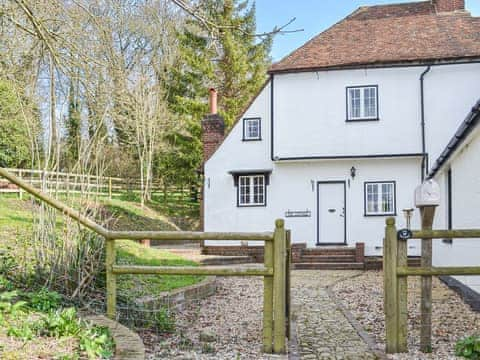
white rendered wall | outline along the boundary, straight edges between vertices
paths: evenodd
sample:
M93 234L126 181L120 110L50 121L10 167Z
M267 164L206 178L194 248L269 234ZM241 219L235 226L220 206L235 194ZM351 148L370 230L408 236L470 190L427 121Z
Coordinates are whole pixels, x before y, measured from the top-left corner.
M452 160L450 165L452 170L452 217L454 229L461 229L480 228L480 130L477 130L475 134L466 142L462 149ZM435 241L433 249L433 261L435 265L442 266L480 266L480 239L454 239L452 244L447 244L440 241ZM456 278L480 293L480 276L463 276ZM444 200L443 205L438 210L437 214L438 224L443 223L442 225L435 228L445 228L447 207ZM446 171L436 178L443 187L442 198L446 199L445 183Z
M424 68L410 68L374 69L327 71L276 75L274 82L275 98L274 105L275 155L280 157L360 155L422 153L420 126L420 92L419 77ZM346 86L378 85L379 107L379 121L355 122L346 122Z
M319 160L287 162L272 162L270 150L270 83L254 101L243 117L261 117L262 141L242 142L243 121L238 122L217 151L205 165L205 231L258 231L273 230L275 218L284 218L287 210L311 210L311 218L286 218L287 227L292 228L293 242L306 242L311 246L316 242L316 181L348 180L351 166L357 167L357 176L347 187L347 243L366 242L366 255L381 255L385 217L364 217L364 181L397 181L397 227L404 226L402 209L413 207L413 191L420 182L420 160L416 158L404 158L349 160ZM282 157L421 153L420 101L420 88L419 77L425 67L338 71L274 75L275 155ZM474 86L467 77L476 78L474 65L436 67L426 80L426 94L436 96L435 102L446 106L442 116L429 115L434 99L426 98L427 122L435 117L435 124L440 132L444 122L456 120L448 138L438 137L442 149L450 139L459 123L463 120L475 101L465 100L465 104L449 92L444 95L433 81L438 76L456 79L455 91L463 96L462 84L470 91ZM267 190L267 207L237 207L237 195L232 176L228 172L234 170L273 170ZM379 121L354 123L346 122L346 86L379 85ZM419 254L418 243L410 242L409 255ZM419 215L415 213L413 227L419 227ZM207 242L208 245L234 245L234 243ZM435 147L428 142L427 149ZM462 71L469 66L470 72Z
M468 65L453 65L432 67L430 72L425 77L425 113L427 150L430 160L430 166L432 166L453 136L456 131L480 96L480 64L472 64Z

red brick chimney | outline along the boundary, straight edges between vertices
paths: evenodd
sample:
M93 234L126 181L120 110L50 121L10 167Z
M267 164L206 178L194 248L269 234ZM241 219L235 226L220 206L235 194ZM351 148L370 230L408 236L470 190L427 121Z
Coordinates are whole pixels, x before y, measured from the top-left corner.
M437 13L451 12L460 11L465 11L465 0L432 0L432 2L435 7Z
M217 93L215 89L211 88L209 91L210 93L209 100L210 114L205 116L202 122L202 132L203 154L203 161L205 162L211 157L218 147L223 140L224 137L225 125L223 117L217 113Z

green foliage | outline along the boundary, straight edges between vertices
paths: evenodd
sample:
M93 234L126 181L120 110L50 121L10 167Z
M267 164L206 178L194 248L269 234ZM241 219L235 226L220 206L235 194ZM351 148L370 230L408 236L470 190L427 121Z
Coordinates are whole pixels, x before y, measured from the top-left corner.
M26 317L19 319L22 321L11 321L7 329L7 335L27 341L41 336L46 337L63 338L76 337L79 341L80 351L87 356L88 359L109 358L113 356L114 344L108 329L103 327L92 326L78 318L75 308L67 308L40 314L40 319L33 321L29 321ZM10 315L14 315L13 308L21 303L23 308L25 302L18 302L12 305L10 301L3 302L10 304ZM9 300L17 296L16 292L0 295L0 299L3 297ZM78 356L73 355L68 358L63 357L63 359L76 359ZM44 298L44 295L40 295L39 298Z
M472 335L474 336L469 336L459 340L455 347L455 355L464 357L465 358L475 360L480 360L480 335Z
M31 157L30 146L32 140L29 134L27 125L22 115L22 105L13 85L5 80L0 79L0 166L5 167L22 167L27 165Z
M201 23L194 19L189 20L183 32L178 33L179 51L178 59L168 71L165 80L170 110L178 117L178 126L170 130L166 135L166 140L171 144L170 148L159 155L158 164L158 174L170 182L189 184L197 182L197 172L202 162L201 120L208 111L207 99L209 86L217 88L219 93L219 111L225 118L227 129L231 127L237 117L241 115L250 99L256 94L266 79L266 71L270 63L269 53L272 41L271 37L256 38L255 6L244 0L201 0L198 5L204 12L209 21L219 25L222 30L214 34L206 33Z
M174 313L168 310L168 308L160 308L155 314L155 323L156 327L160 332L165 333L173 333L175 329L175 317Z
M62 297L59 293L51 291L45 288L41 288L38 292L30 293L25 293L24 296L27 300L28 298L29 307L35 310L42 312L48 312L52 310L57 309L61 304Z
M17 291L10 291L6 292L0 293L0 313L3 315L12 315L14 316L22 312L27 304L28 303L24 301L20 301L14 302L14 301L19 295Z

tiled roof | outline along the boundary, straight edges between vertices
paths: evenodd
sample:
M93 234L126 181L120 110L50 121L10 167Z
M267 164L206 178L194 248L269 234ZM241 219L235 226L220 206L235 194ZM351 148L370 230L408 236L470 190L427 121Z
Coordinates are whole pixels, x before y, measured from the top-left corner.
M270 72L283 72L316 70L367 65L461 59L480 57L480 17L473 17L466 11L443 13L437 13L429 0L414 3L361 7L347 17L315 37L270 68Z

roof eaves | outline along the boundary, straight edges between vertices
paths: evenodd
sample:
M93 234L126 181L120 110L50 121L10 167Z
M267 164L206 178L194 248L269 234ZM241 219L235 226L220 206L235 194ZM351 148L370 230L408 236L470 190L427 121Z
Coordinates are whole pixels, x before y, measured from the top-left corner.
M468 136L477 126L480 122L480 99L474 106L471 111L467 116L458 129L442 153L440 154L428 176L430 178L434 177L438 173L451 157Z

